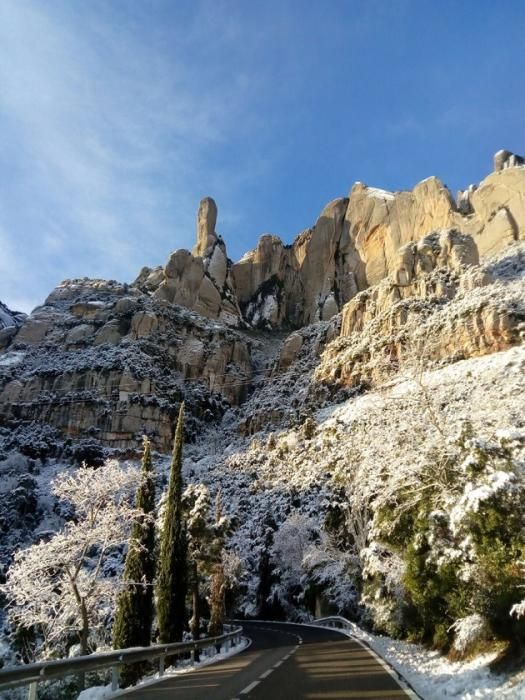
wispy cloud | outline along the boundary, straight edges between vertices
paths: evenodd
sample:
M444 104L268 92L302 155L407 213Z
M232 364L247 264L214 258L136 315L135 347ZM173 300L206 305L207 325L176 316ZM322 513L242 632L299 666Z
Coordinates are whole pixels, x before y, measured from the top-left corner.
M10 264L20 278L44 251L56 257L56 271L34 267L31 280L25 277L30 299L54 275L53 284L65 275L82 274L129 277L130 268L161 261L170 248L192 246L194 231L193 212L202 193L200 181L204 179L224 189L224 174L217 170L213 177L203 178L204 154L227 139L243 108L243 97L256 86L244 78L242 70L234 73L224 95L224 81L214 81L213 69L205 82L199 67L184 57L194 55L200 43L204 51L213 25L204 26L197 13L187 34L170 38L180 42L180 52L174 52L167 32L161 26L143 33L141 10L110 18L111 5L101 5L94 13L79 11L80 5L37 4L6 0L0 6L0 144L5 154L0 180L7 194L0 206L0 220L10 241ZM0 289L0 298L14 299L13 283L4 277ZM220 42L238 42L238 29L232 21Z

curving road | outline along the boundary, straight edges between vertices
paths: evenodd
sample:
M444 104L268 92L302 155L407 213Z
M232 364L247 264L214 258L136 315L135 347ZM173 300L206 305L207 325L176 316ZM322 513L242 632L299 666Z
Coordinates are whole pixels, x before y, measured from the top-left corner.
M120 693L119 697L135 700L339 700L345 699L364 700L383 700L416 697L411 691L403 689L377 658L367 648L335 631L296 625L273 623L242 623L246 634L253 642L248 649L233 657L184 675L167 678L145 687Z

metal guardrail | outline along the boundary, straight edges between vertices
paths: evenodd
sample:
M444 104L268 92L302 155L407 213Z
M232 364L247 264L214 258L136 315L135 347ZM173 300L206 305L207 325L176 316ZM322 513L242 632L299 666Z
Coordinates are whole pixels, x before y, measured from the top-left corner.
M61 678L71 675L79 674L112 668L112 691L116 691L118 687L118 670L120 666L145 661L152 661L159 660L159 676L164 674L166 657L174 657L189 653L193 663L195 659L195 651L210 648L219 651L224 645L227 650L240 643L242 627L238 627L227 633L216 637L202 639L195 641L130 648L108 652L96 653L86 656L42 662L0 669L0 691L25 685L29 685L28 700L36 700L38 683Z
M352 628L352 623L348 620L340 616L328 616L330 617L319 618L314 620L314 624L334 629L346 629L351 632Z

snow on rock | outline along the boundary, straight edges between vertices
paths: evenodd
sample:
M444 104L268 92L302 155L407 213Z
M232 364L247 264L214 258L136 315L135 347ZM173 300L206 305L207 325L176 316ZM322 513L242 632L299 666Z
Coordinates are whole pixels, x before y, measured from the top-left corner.
M21 325L26 318L26 314L19 312L14 312L9 309L5 304L0 301L0 330L9 327L17 327Z

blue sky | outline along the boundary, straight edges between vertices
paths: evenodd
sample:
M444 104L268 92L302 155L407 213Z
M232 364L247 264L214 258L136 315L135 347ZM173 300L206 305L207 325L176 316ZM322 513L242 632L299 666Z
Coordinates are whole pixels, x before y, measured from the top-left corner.
M0 0L0 298L16 309L28 310L43 300L60 279L87 275L131 282L142 265L162 264L173 249L194 245L196 207L202 196L213 195L219 206L218 231L225 237L230 257L237 260L265 232L277 233L287 242L313 222L326 202L347 194L355 180L386 189L406 189L433 173L455 190L482 179L490 171L493 153L501 147L524 153L525 3L521 0L439 0L269 0L253 1L141 0Z

